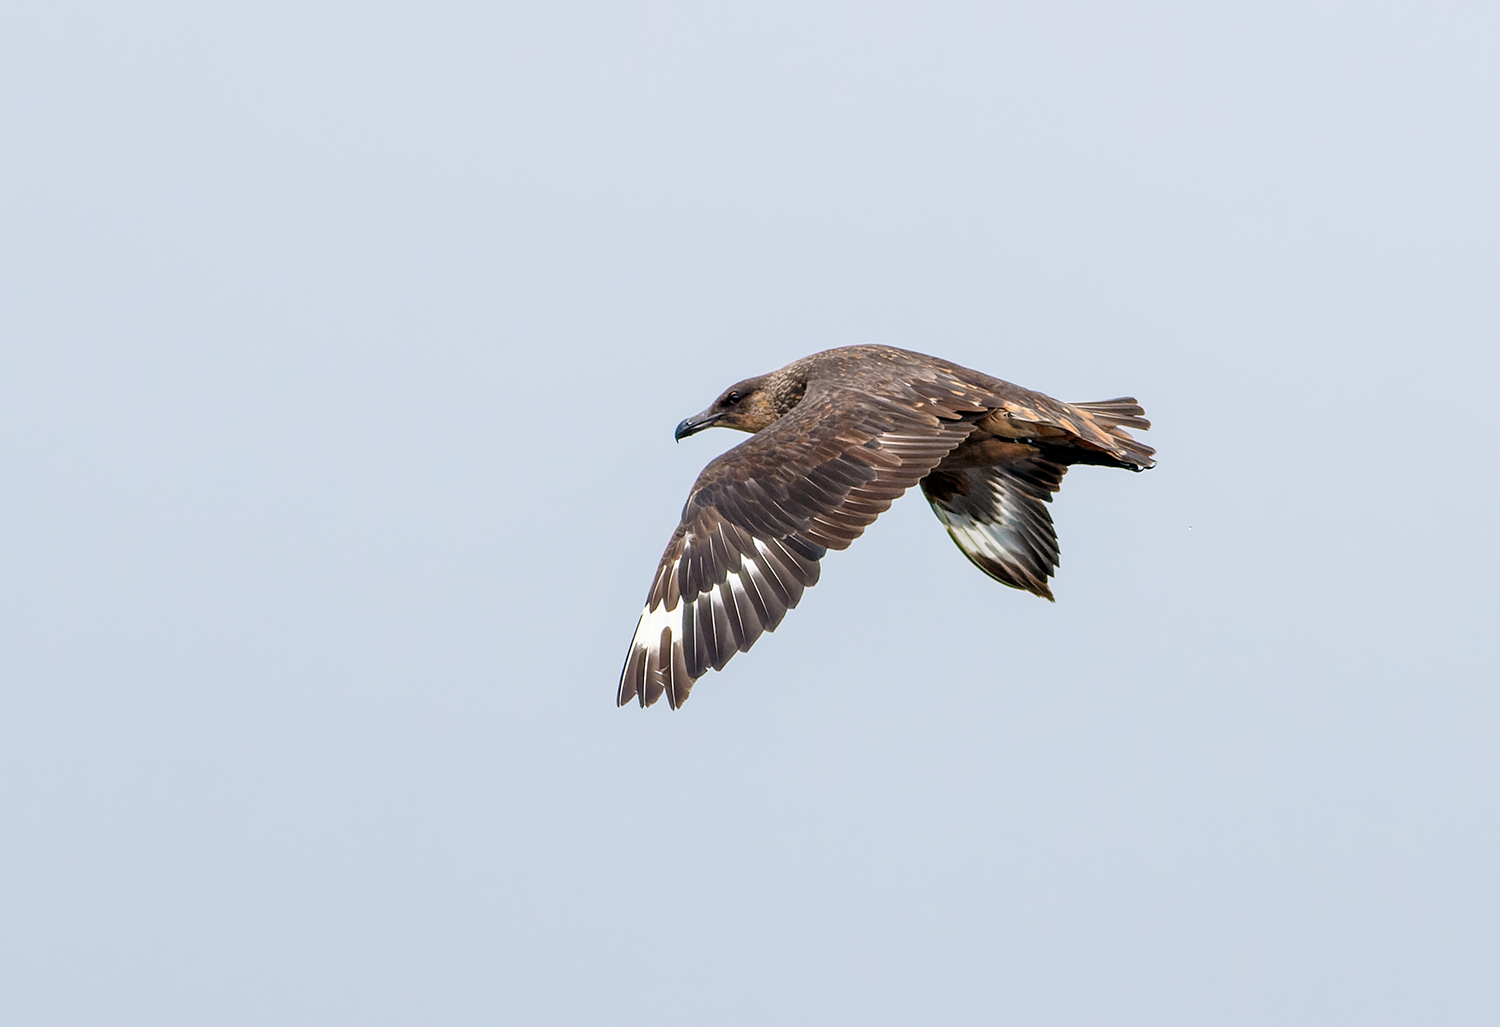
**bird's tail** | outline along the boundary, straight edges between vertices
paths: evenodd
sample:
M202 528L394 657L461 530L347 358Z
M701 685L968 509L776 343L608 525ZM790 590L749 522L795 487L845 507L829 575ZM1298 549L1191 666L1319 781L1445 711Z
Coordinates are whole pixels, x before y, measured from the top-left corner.
M1116 443L1116 454L1139 470L1154 466L1154 449L1135 439L1126 428L1145 430L1150 429L1151 423L1144 415L1144 410L1134 397L1122 397L1108 400L1070 404L1084 413Z

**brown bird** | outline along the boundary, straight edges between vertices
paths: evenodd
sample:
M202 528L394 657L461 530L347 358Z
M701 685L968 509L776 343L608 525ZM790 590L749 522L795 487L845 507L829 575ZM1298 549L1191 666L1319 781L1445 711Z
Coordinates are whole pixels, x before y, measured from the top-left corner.
M653 704L664 694L675 709L707 669L721 670L735 653L748 650L763 631L773 631L819 576L819 561L828 549L844 549L906 489L917 483L965 557L999 582L1053 600L1048 581L1058 563L1058 545L1047 506L1070 464L1092 464L1140 471L1154 466L1153 451L1124 429L1151 427L1134 397L1072 405L938 358L886 346L866 345L829 349L729 387L708 408L676 426L678 440L715 425L754 433L749 439L710 462L696 481L652 584L620 679L617 703Z

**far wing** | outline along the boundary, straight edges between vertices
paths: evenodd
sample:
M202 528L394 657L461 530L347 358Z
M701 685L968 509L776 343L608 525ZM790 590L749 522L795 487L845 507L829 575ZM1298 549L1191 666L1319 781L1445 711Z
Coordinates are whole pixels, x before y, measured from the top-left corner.
M972 449L982 452L983 459L963 460L960 453L922 480L922 490L958 547L975 565L1000 582L1053 600L1048 581L1059 563L1059 548L1047 503L1060 488L1067 466L1049 459L1033 446L992 440Z

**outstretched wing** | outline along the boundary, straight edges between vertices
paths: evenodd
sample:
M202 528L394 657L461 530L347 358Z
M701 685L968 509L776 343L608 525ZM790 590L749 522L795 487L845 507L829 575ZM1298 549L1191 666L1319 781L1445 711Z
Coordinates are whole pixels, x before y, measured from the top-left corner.
M927 381L882 381L879 395L812 381L799 406L765 430L711 462L699 477L656 573L622 672L617 701L651 705L664 694L673 708L685 701L692 684L710 668L721 669L736 652L747 651L763 631L772 631L818 577L819 561L827 549L845 549L891 502L923 477L968 436L976 419L995 404L995 397L937 371Z
M974 449L983 451L984 461L963 459L963 450L922 480L922 490L958 547L976 566L1001 583L1053 600L1048 582L1059 562L1059 548L1047 503L1060 488L1067 465L1047 458L1038 447L992 440Z

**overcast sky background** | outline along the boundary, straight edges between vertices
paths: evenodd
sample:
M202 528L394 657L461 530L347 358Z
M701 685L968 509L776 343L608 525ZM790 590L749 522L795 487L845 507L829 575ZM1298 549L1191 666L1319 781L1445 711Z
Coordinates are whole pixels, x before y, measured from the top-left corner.
M1500 1021L1500 697L1497 693L1495 407L1500 391L1500 16L1492 3L788 4L170 4L8 4L0 15L0 1019L9 1024L1492 1024ZM1161 462L1149 475L1075 468L1054 508L1064 551L1055 606L992 582L965 562L920 497L909 495L842 554L776 634L699 683L682 711L613 708L617 675L654 567L698 470L740 436L713 431L674 446L671 428L734 381L827 347L867 341L918 348L1069 400L1140 396Z

